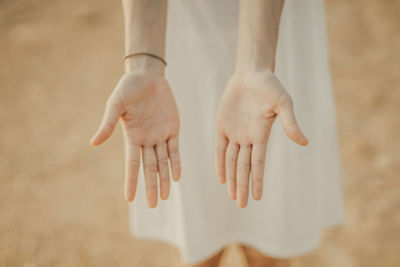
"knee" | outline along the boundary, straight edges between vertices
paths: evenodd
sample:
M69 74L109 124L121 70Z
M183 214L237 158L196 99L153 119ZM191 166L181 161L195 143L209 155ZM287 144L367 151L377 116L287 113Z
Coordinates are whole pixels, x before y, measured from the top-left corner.
M218 267L222 256L225 250L225 248L224 248L218 252L207 259L199 263L195 264L186 264L181 262L179 266L180 267Z
M290 259L280 259L274 258L264 254L253 248L245 245L241 245L241 247L246 257L247 262L250 267L289 267L290 265Z

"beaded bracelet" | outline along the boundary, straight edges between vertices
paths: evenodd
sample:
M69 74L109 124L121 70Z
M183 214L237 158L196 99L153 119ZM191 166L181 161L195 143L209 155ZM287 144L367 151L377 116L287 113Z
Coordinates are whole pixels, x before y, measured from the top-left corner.
M161 61L165 64L166 67L167 65L167 63L163 58L151 53L145 52L139 52L137 53L131 53L124 56L124 60L128 58L129 57L141 55L144 55L152 57Z

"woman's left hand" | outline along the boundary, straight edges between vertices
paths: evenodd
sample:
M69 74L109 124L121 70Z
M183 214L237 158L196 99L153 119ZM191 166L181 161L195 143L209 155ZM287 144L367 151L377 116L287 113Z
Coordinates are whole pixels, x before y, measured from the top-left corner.
M272 72L265 71L233 75L224 92L217 114L216 168L219 181L224 184L227 180L227 185L230 197L237 200L239 207L245 207L248 201L250 172L252 177L252 191L254 199L259 200L262 195L265 159L267 144L272 125L277 115L279 115L286 133L290 139L301 145L306 145L308 141L301 131L296 121L291 97L284 88L278 79Z

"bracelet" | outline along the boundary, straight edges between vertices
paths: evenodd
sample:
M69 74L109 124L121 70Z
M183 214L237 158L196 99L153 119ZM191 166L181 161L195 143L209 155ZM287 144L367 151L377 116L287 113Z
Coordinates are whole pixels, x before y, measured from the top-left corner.
M145 52L140 52L136 53L131 53L124 56L124 60L128 58L129 57L137 56L140 55L144 55L152 57L159 60L163 62L166 67L167 65L167 63L163 58L151 53Z

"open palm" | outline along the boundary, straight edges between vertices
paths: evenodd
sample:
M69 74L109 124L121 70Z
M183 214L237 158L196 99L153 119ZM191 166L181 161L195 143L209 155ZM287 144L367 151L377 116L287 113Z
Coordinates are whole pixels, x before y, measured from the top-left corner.
M125 187L125 196L128 201L132 201L135 197L141 153L145 178L147 200L149 207L156 207L158 197L158 188L157 173L160 181L160 199L167 199L169 195L170 182L169 173L169 160L174 181L179 179L181 170L178 148L179 120L178 110L171 90L164 76L143 72L131 72L124 75L120 80L108 100L102 122L98 130L91 140L92 145L98 145L109 139L119 119L121 119L124 134L125 144L126 172Z
M217 175L221 183L227 182L228 191L231 198L236 199L240 207L245 207L248 201L250 172L252 179L252 191L254 199L259 200L262 195L264 169L267 144L272 125L277 115L279 115L285 131L289 138L301 145L306 145L308 141L301 131L296 121L291 98L276 76L269 72L233 75L224 92L217 114L217 130L216 163Z

